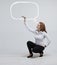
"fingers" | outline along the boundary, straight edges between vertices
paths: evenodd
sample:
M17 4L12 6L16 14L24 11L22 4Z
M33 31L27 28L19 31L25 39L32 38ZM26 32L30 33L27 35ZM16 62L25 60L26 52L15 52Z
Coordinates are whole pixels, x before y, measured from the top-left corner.
M24 20L24 24L26 21L26 17L25 16L21 16Z
M20 16L25 19L27 18L24 16Z

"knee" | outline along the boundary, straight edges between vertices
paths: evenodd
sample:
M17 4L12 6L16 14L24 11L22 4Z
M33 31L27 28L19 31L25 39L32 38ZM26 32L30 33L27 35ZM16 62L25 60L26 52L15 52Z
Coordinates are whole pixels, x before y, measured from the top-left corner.
M29 45L31 42L32 41L27 41L27 45Z

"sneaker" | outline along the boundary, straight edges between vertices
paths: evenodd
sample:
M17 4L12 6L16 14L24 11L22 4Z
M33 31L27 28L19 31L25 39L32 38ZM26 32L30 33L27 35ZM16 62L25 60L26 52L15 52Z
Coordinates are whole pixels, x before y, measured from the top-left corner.
M33 54L30 54L30 55L26 57L29 58L33 57Z
M43 52L42 54L41 52L39 57L42 57L43 56Z

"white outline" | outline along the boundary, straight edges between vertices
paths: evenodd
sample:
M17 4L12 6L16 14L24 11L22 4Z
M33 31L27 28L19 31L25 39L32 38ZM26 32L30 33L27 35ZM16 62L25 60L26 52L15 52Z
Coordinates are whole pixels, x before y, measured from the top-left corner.
M29 20L34 20L34 19L39 17L39 5L37 3L33 2L30 2L26 1L28 2L24 1L19 1L12 3L10 7L10 10L11 18L15 20L21 20L23 18L15 18L12 14L12 7L17 4L20 3L29 3L33 4L37 7L38 13L37 11L37 16L34 18L30 17L32 18L26 18Z

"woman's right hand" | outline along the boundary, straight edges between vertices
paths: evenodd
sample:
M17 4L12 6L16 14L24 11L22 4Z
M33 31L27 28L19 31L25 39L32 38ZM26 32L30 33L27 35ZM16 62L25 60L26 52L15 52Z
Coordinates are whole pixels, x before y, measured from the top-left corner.
M21 16L24 20L24 25L26 21L26 17L25 16Z
M25 19L27 18L24 16L20 16Z
M26 17L25 16L21 16L24 20L24 24L26 21Z

